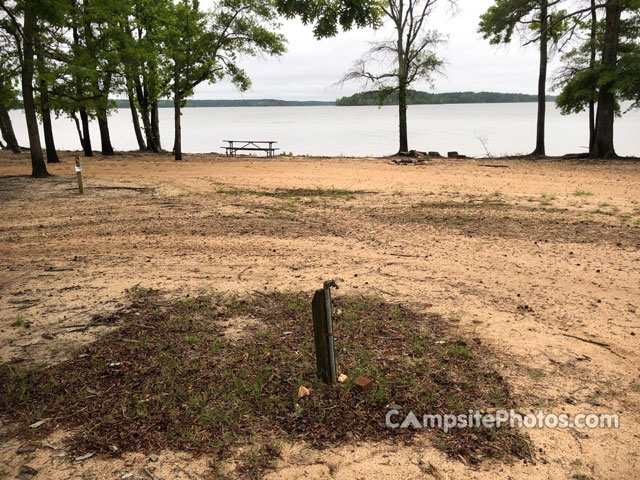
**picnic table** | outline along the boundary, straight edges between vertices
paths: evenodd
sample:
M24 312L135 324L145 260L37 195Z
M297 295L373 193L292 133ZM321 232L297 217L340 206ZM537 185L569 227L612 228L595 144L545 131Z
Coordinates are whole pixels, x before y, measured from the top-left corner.
M225 148L227 156L235 156L238 151L261 151L266 152L268 158L274 157L275 151L280 149L272 147L275 144L279 142L275 141L268 141L224 140L223 141L229 144L220 148Z

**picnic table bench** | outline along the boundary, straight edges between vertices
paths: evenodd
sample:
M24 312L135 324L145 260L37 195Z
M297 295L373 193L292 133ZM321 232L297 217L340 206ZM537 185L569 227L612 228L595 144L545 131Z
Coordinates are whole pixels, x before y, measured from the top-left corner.
M273 141L268 141L224 140L223 141L229 144L220 148L225 148L227 156L235 156L238 151L261 151L266 152L268 158L272 158L278 149L273 147L273 145L279 142Z

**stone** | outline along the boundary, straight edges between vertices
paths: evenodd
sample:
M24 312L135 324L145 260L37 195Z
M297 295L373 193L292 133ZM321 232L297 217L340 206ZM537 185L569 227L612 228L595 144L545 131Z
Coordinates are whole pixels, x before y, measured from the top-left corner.
M299 387L298 394L298 398L300 399L310 395L311 394L310 390L306 387L302 385Z
M33 453L36 449L36 447L34 446L23 446L19 448L16 451L17 454L22 454Z
M38 472L37 470L27 465L22 465L19 470L18 474L18 478L21 480L29 480L36 476Z

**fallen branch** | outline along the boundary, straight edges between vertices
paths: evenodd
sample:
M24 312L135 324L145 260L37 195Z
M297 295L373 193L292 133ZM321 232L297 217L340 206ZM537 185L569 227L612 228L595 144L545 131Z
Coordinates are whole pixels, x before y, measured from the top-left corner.
M566 337L572 338L588 343L603 347L608 349L610 348L610 344L600 342L592 340L587 339L573 335L569 334L563 334L565 333L561 334Z
M580 341L598 346L599 346L606 349L613 354L619 357L620 358L626 358L612 350L610 344L600 342L579 337L574 335L561 333L563 336L576 339Z

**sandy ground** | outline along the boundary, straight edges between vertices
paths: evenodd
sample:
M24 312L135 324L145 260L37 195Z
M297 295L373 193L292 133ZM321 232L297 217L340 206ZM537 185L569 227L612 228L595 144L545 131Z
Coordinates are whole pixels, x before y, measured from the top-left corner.
M487 479L640 478L640 204L640 163L594 163L498 160L437 160L425 166L395 166L382 159L228 159L211 156L189 156L179 164L165 157L132 154L84 161L86 194L77 195L71 154L63 155L63 164L51 166L52 179L32 181L28 176L27 157L0 153L0 355L3 363L56 362L68 355L71 347L90 341L106 327L88 325L93 315L112 312L126 305L126 290L137 285L161 289L171 295L216 291L247 294L256 290L313 291L327 278L340 278L341 293L375 294L444 315L468 335L478 338L496 352L496 366L511 384L523 412L542 410L548 413L619 413L620 429L528 431L537 451L536 463L491 463L473 467L447 457L429 445L355 444L320 452L303 445L287 446L271 478L456 478ZM212 478L211 460L182 452L153 452L109 460L97 458L75 461L60 448L65 432L59 432L31 453L16 454L20 442L16 438L0 445L0 478L14 478L25 463L39 471L37 478L150 478L144 469L161 479ZM317 187L349 190L330 197L286 190Z

